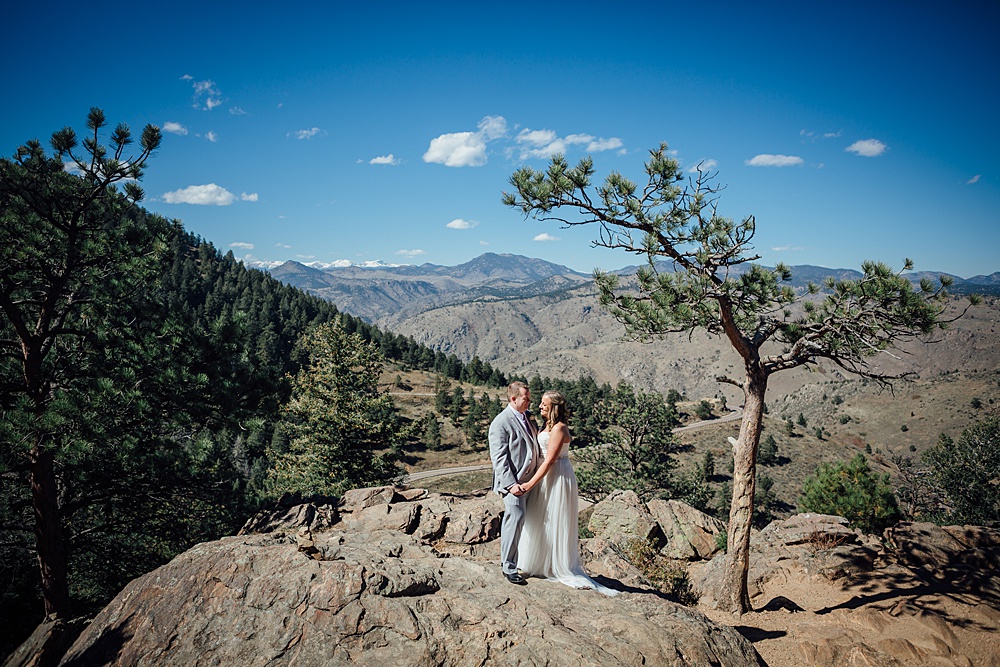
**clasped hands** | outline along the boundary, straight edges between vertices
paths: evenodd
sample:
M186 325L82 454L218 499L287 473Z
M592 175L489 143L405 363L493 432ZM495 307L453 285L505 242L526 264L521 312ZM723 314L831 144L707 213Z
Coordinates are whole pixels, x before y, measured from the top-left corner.
M515 496L515 497L519 497L527 493L530 489L520 483L516 483L509 488L509 492Z

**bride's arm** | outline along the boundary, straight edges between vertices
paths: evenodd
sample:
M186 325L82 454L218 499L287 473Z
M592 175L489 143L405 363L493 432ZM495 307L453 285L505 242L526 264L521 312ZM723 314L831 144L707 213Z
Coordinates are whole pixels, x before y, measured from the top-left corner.
M568 433L566 424L558 423L553 426L550 436L545 459L529 481L521 485L526 492L531 490L547 473L555 461L558 459L565 444L568 440Z

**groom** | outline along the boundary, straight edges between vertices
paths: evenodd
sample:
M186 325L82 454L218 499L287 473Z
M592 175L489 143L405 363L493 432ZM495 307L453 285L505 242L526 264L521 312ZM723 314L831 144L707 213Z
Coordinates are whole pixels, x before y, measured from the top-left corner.
M529 480L540 463L540 455L537 440L537 429L526 413L530 400L529 388L522 382L514 381L508 388L508 405L491 423L488 437L494 478L493 489L503 497L505 512L501 525L501 549L502 571L511 584L523 585L528 582L517 572L518 544L524 518L526 496L520 482Z

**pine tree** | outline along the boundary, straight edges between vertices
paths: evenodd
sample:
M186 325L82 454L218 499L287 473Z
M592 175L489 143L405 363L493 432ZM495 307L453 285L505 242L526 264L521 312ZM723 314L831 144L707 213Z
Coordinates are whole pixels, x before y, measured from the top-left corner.
M287 426L291 435L287 453L275 453L269 482L274 493L295 492L306 494L338 495L351 488L390 482L400 474L393 453L398 431L392 399L388 394L379 392L378 382L382 367L382 358L375 343L366 343L358 334L348 334L338 320L317 327L300 342L308 356L308 363L293 380L293 396L287 407Z
M577 473L580 492L587 497L598 500L617 488L634 490L644 501L659 495L670 496L674 489L673 471L678 467L674 455L679 448L671 430L677 422L676 414L663 400L659 394L642 392L622 382L611 398L602 401L597 410L604 420L603 443L577 450L577 460L582 464Z
M750 609L747 580L757 454L768 380L772 374L827 359L853 374L884 381L889 379L867 361L898 343L926 335L941 325L949 280L923 280L917 290L907 278L882 263L864 262L860 280L828 281L826 298L815 300L820 288L811 284L799 317L788 307L800 299L788 283L792 271L781 263L771 270L756 263L761 257L753 252L756 219L750 215L738 223L717 213L720 187L714 184L715 175L699 167L689 176L671 156L663 143L644 166L648 182L643 188L614 171L599 186L592 185L595 169L589 156L571 168L563 155L555 155L544 172L523 166L509 177L515 192L503 194L503 203L538 219L555 221L566 226L593 225L598 229L594 245L644 255L647 263L637 271L638 290L621 288L619 275L597 271L595 275L601 302L626 328L627 333L642 340L698 329L725 336L743 361L744 379L723 376L718 380L738 387L744 393L744 409L736 452L728 542L730 556L717 603L722 610L743 613ZM773 344L774 354L761 353L767 343ZM904 261L903 272L913 269L911 260Z
M887 474L879 475L872 473L864 455L858 454L849 462L822 464L813 475L805 481L799 504L806 511L841 516L847 519L851 526L870 534L881 534L883 530L900 520L900 511Z
M25 417L10 425L19 437L5 441L4 447L24 444L14 456L28 466L35 522L36 547L46 614L66 619L70 614L67 558L56 476L56 461L67 455L74 442L72 433L80 388L105 374L101 348L112 339L121 340L113 327L123 325L131 299L157 267L157 254L166 240L168 224L136 215L136 205L144 196L137 183L151 154L161 145L160 129L148 124L142 131L139 152L130 156L131 132L124 123L111 131L107 147L100 142L107 123L102 110L92 107L88 116L82 153L76 133L69 126L51 135L52 156L47 156L36 139L18 148L12 159L0 159L0 309L2 313L0 405ZM80 175L69 174L63 165L71 163Z

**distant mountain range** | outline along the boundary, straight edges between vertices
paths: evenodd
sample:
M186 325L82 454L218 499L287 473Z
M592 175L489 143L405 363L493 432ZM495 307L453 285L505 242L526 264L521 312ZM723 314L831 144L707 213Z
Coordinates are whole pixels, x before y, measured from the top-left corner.
M623 339L624 328L599 304L592 276L543 260L514 255L487 253L466 263L452 267L433 265L312 267L290 261L269 270L275 278L325 298L344 311L466 361L476 357L509 373L574 378L583 374L614 384L623 379L640 387L664 392L673 388L694 396L711 396L721 390L715 376L740 372L741 362L726 342L703 333L675 335L653 346ZM1000 363L1000 347L996 325L1000 302L992 299L973 315L961 319L943 335L942 345L918 345L900 360L885 354L878 363L890 366L893 373L903 369L935 374L956 370L996 369ZM792 285L803 290L809 281L822 285L824 278L861 278L860 271L794 265ZM1000 272L968 279L954 277L953 293L1000 294ZM776 380L781 392L802 383L843 378L838 369L832 367L817 373L801 368ZM910 274L911 280L947 274L925 272ZM616 273L633 275L636 267L624 267Z
M577 286L592 281L591 275L543 260L519 255L487 253L458 266L385 264L379 261L356 264L341 262L330 264L287 262L277 265L259 262L255 266L269 271L277 279L321 296L335 303L343 310L374 321L403 312L420 311L450 303L485 298L523 298ZM906 274L915 284L925 277L935 280L944 275L954 281L950 291L956 294L1000 294L1000 272L966 279L942 272L925 271ZM791 287L803 290L809 282L821 285L828 276L838 280L862 278L861 272L851 269L833 269L809 265L792 266ZM614 272L622 275L634 274L637 266L626 266Z

